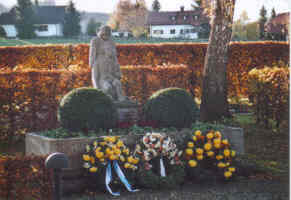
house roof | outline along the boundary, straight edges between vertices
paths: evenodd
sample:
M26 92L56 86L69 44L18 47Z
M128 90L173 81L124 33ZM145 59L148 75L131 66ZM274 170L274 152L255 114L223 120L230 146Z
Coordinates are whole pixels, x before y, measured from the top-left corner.
M288 32L290 25L290 12L284 12L286 13L281 13L279 14L275 17L271 19L267 22L266 21L265 28L268 33L269 32L277 33L282 32L283 29Z
M37 19L39 24L58 24L62 22L64 18L65 14L65 10L66 6L40 6L36 8L36 13Z
M35 12L36 16L37 24L58 24L62 22L64 18L65 14L65 10L66 6L38 6L40 7L36 7ZM11 12L3 13L0 16L0 24L4 25L11 24L15 24L15 12L13 12L9 11Z
M176 11L156 12L150 12L148 18L147 24L150 25L189 25L198 26L205 23L209 23L209 18L204 15L202 9L198 9L186 11L185 11L182 7L180 11ZM196 18L195 16L197 16L197 20Z

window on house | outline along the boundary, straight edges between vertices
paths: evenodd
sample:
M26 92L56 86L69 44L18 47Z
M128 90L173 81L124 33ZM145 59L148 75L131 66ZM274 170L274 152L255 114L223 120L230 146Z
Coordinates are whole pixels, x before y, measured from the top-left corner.
M185 15L183 18L185 20L187 20L188 16Z
M44 32L48 31L48 25L36 25L36 30L40 32Z
M193 18L194 20L198 20L198 16L196 15L194 15Z
M190 32L189 29L185 29L185 33L189 33Z
M170 32L170 34L175 34L176 29L175 31L175 29L171 29Z
M155 30L154 29L153 34L160 35L158 34L163 34L163 30Z
M174 20L177 18L175 16L171 16L171 20L175 21Z
M180 31L180 34L183 34L184 32L182 28Z
M191 33L195 33L195 29L193 29L195 28L191 29Z

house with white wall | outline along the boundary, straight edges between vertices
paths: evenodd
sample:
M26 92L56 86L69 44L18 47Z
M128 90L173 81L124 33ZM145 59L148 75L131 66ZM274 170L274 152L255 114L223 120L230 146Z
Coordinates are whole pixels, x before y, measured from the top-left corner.
M209 18L204 15L202 9L197 9L193 10L185 11L183 5L179 11L168 11L158 12L154 11L149 13L148 19L147 21L147 25L149 29L149 33L150 37L159 38L184 38L197 39L199 35L199 32L204 31L205 28L209 26Z
M35 6L36 21L35 25L34 25L36 29L35 32L38 37L46 37L59 36L63 36L62 22L63 22L65 14L65 6L37 6L36 8ZM17 30L15 26L15 15L13 11L11 11L7 13L2 13L0 16L0 24L4 29L6 32L7 37L17 37Z

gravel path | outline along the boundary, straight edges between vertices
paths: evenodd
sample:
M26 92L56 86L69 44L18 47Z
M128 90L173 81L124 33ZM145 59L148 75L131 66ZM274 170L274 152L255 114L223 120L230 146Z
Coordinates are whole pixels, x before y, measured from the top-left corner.
M289 183L269 180L264 180L246 179L244 180L238 180L233 182L227 183L223 183L211 182L196 184L198 183L188 184L180 188L172 190L143 190L136 193L130 193L126 191L121 191L121 197L114 197L106 193L101 193L93 198L87 197L80 198L74 197L67 197L62 199L67 200L107 200L111 199L122 200L289 200Z

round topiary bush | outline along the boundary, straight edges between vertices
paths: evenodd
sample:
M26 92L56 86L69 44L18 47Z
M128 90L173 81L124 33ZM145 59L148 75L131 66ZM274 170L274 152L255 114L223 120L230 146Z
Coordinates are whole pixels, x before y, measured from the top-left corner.
M59 106L58 113L58 120L63 128L73 131L96 130L109 128L113 128L116 124L117 120L117 114L116 109L111 98L101 91L93 88L88 88L84 87L82 88L74 89L65 95L62 99Z
M158 91L153 94L148 100L144 106L143 110L144 114L145 120L150 120L158 122L160 126L165 127L174 127L178 128L189 127L196 119L198 115L198 108L194 100L191 96L186 90L178 88L167 88Z

